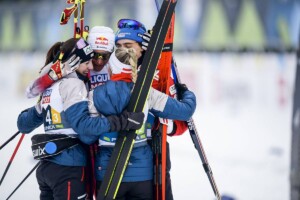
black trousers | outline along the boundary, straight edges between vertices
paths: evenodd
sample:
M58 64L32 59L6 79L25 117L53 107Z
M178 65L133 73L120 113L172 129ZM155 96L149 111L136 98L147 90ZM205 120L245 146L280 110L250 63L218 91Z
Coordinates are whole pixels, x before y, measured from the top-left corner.
M120 185L116 198L116 200L153 200L153 181L151 180L147 181L131 182L122 182ZM101 184L101 182L97 182L97 191L99 191Z
M37 179L41 193L40 194L40 200L83 200L87 198L86 191L86 187L84 179L84 167L68 166L64 166L60 165L47 161L41 161L41 163L37 169L36 174Z

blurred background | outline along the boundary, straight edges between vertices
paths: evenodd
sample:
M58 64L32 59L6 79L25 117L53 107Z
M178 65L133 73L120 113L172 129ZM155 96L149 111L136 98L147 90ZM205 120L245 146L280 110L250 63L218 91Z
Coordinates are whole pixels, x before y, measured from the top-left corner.
M198 132L211 167L220 193L238 200L291 200L290 182L291 154L292 147L299 149L300 142L291 146L292 134L293 98L295 84L297 56L296 51L299 45L300 0L182 0L177 3L174 46L174 55L181 79L197 96L197 108L194 118ZM68 5L64 0L41 0L37 1L23 0L0 0L0 69L0 94L1 98L0 109L0 145L17 131L16 122L19 113L26 108L34 105L37 99L26 99L24 94L26 86L38 75L39 69L43 66L47 50L57 41L64 41L73 35L73 19L63 26L59 24L61 13ZM174 198L178 200L187 199L214 199L214 195L204 170L199 156L193 145L188 132L181 136L167 139L171 144L172 169L171 174ZM154 0L86 0L85 13L85 24L90 26L101 25L117 30L117 21L121 18L132 18L143 22L148 29L152 28L158 15ZM29 134L24 140L0 188L0 199L5 199L36 164L31 155ZM38 199L39 192L34 173L16 192L10 199ZM18 137L0 151L0 176L4 171L18 141ZM32 133L40 133L44 130L40 128ZM300 161L293 163L298 170Z
M261 50L270 49L291 50L297 48L300 7L298 0L188 0L179 1L177 6L175 44L177 51L184 51L188 50L197 51L205 49L212 50L225 49L250 49ZM60 15L62 11L67 5L65 1L61 0L50 1L44 0L35 1L25 0L0 0L0 25L1 29L0 36L1 51L38 51L42 50L46 51L54 42L69 38L72 28L70 19L69 25L59 26ZM88 0L85 9L85 23L91 26L98 25L103 25L111 27L116 30L116 22L121 18L127 17L137 19L143 22L149 29L153 26L157 12L155 5L154 0L112 0L108 1L98 0Z

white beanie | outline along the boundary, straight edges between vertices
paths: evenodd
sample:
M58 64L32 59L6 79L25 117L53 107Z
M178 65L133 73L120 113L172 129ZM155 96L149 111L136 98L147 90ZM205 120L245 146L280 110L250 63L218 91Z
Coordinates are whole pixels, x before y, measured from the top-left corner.
M109 62L110 68L112 72L112 74L119 74L123 73L130 74L132 73L132 66L130 65L125 64L119 61L119 60L116 56L114 51L110 57Z
M87 40L93 50L102 50L110 52L113 52L114 47L114 43L115 35L112 29L108 27L102 26L94 26L90 31L88 36L88 40Z

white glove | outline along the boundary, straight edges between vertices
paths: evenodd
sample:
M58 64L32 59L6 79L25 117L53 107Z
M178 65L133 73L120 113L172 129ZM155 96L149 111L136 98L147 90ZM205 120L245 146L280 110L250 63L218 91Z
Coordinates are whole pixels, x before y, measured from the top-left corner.
M55 81L60 79L77 70L80 64L80 57L76 56L77 55L72 55L67 61L63 63L59 60L56 61L51 67L48 73L49 77L53 80Z
M159 120L161 124L167 125L167 134L169 134L173 132L173 126L174 128L173 124L174 126L173 120L161 118L159 116Z
M58 60L53 64L51 63L42 68L40 72L40 76L36 79L30 83L30 84L26 89L26 93L27 98L32 98L37 96L41 94L44 90L52 85L55 81L60 79L75 71L79 67L80 63L80 58L73 55L67 61L63 63L62 64L60 60Z

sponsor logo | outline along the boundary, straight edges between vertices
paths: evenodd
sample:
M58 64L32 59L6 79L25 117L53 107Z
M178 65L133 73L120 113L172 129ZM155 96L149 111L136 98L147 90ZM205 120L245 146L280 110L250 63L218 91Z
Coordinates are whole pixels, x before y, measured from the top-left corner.
M170 87L170 94L171 96L175 95L177 91L176 92L176 88L174 84L171 86Z
M43 97L42 100L42 104L45 104L50 103L50 97Z
M42 104L44 104L50 103L50 98L52 91L52 89L48 89L43 93L42 98L42 102L41 100Z
M189 130L193 130L193 124L191 120L188 120L187 122L188 128Z
M56 129L56 126L54 125L47 125L49 126L44 126L45 131Z
M92 84L94 84L106 82L109 80L108 74L98 74L96 75L92 75L90 78L91 85Z
M95 43L95 44L102 45L108 45L108 39L104 37L97 37Z
M45 150L48 154L52 154L56 152L57 150L57 145L53 142L48 142L45 146L44 150L45 148Z
M157 80L158 82L159 78L159 70L156 70L154 76L154 80Z
M94 51L92 50L90 45L89 45L85 47L84 46L83 50L87 56L88 55L90 54Z
M45 151L45 148L41 148L39 145L38 149L33 150L32 153L33 151L33 156L36 157L37 156L41 156L47 154L43 151Z
M131 33L120 33L119 32L118 37L124 38L122 37L126 37L126 35L131 35Z
M50 130L61 129L65 128L63 124L53 124L45 126L44 127L45 132L46 131Z
M45 96L50 96L52 92L52 89L46 89L48 90L44 91L43 96L42 94L43 98Z

